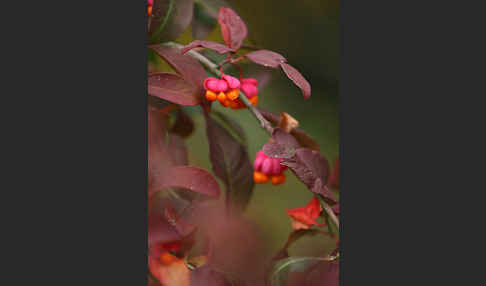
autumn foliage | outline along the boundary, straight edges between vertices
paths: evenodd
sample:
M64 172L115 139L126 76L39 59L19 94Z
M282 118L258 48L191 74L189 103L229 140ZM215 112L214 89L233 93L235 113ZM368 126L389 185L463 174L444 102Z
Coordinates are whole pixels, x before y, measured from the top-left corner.
M250 32L242 18L222 1L156 0L147 2L149 19L148 26L149 49L157 54L175 72L149 72L148 79L148 231L148 284L165 286L208 285L338 285L339 253L337 245L326 253L316 253L314 257L290 256L288 247L303 236L329 235L337 239L339 207L337 195L339 184L338 162L331 171L327 158L321 156L317 142L299 128L300 123L287 112L275 113L257 107L260 94L258 79L246 76L240 68L240 74L227 74L227 66L239 67L240 63L250 63L266 69L281 70L301 91L304 100L311 98L311 86L301 73L286 61L285 57L274 51L244 47ZM285 245L269 262L262 255L261 229L244 216L244 211L251 199L255 184L271 183L277 188L286 182L286 176L294 176L302 182L302 187L313 193L313 198L306 206L296 206L280 216L295 228ZM185 110L185 106L195 106L204 115L210 170L189 164L188 155L192 150L184 141L194 130L195 126L190 115ZM230 112L251 112L257 120L254 128L264 127L270 138L257 154L248 154L246 135L238 122L212 108L215 103L234 110ZM190 25L195 40L187 45L174 42ZM219 25L223 41L215 42L202 39ZM214 62L203 54L207 49L225 57L221 62Z

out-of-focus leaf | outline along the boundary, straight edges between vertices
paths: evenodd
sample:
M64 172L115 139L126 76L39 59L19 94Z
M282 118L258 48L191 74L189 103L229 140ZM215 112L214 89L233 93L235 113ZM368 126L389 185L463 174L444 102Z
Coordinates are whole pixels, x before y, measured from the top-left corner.
M188 153L183 138L177 135L173 134L169 135L169 140L167 148L169 152L168 153L174 166L183 166L188 164Z
M263 90L271 81L272 80L273 72L272 70L265 68L259 66L251 65L252 66L246 69L248 70L244 72L247 78L255 78L258 82L258 87L259 91ZM246 65L250 66L250 63Z
M293 135L300 145L302 147L308 148L313 150L318 151L320 150L319 146L316 141L309 136L303 131L300 129L296 128L291 131L292 136ZM278 115L266 110L257 107L257 108L262 115L270 122L275 125L279 125L281 121L281 116Z
M210 158L214 174L224 182L226 189L227 207L238 212L244 211L252 195L254 185L253 178L253 168L246 150L244 146L240 143L226 130L216 121L210 117L206 115L206 130L209 142L210 152Z
M289 78L293 81L293 83L299 87L303 93L304 99L308 99L311 95L311 87L307 80L305 79L299 71L290 65L289 65L285 63L280 63L280 65L287 76Z
M294 157L284 160L281 164L288 166L297 177L314 193L323 195L327 202L332 205L336 203L336 199L334 195L327 186L329 174L329 164L327 160L321 156L319 152L306 148L298 148L295 153Z
M329 185L332 187L337 188L339 188L339 161L337 158L334 165L334 169L331 173L330 177L330 181Z
M170 131L171 133L176 134L182 137L183 138L185 138L191 135L194 130L194 123L191 117L186 114L182 109L177 110L177 115L175 123L171 126Z
M289 236L286 246L287 248L291 246L294 243L301 238L305 236L314 236L319 234L328 235L329 235L329 233L316 229L299 229L301 230L296 230L292 232Z
M321 262L316 265L310 269L305 274L306 277L304 282L306 286L339 286L339 259L331 262Z
M148 104L153 110L157 110L161 112L164 112L161 110L168 109L170 105L172 105L173 104L169 102L160 98L149 95L148 96Z
M217 52L220 54L222 54L234 51L234 50L228 47L218 43L210 41L199 40L195 40L188 45L181 49L181 54L184 54L190 50L199 47L203 47Z
M166 169L164 173L159 175L158 180L154 184L151 189L152 192L163 189L174 187L184 188L195 192L215 197L219 197L220 193L219 185L210 173L203 169L192 166L177 166Z
M290 246L301 238L305 236L314 236L319 234L328 235L329 235L329 233L316 229L298 229L300 230L295 230L289 234L287 241L282 249L274 256L273 260L278 260L283 259L288 257L288 248L290 248Z
M204 38L217 26L217 21L215 17L211 15L207 8L201 3L195 1L194 6L194 14L193 19L191 23L192 30L192 34L193 38L199 40Z
M292 272L304 272L310 267L319 263L323 261L327 261L327 258L317 257L288 257L277 262L274 267L272 273L270 280L271 286L283 286L287 285L287 280L289 276Z
M231 286L225 278L224 274L221 273L213 269L208 265L199 267L194 270L190 272L190 285L193 286Z
M198 105L201 101L201 95L197 89L178 75L170 73L161 72L159 73L155 73L148 76L148 93L153 96L155 96L174 103L186 106L189 105Z
M148 186L150 194L156 188L161 176L170 166L170 160L165 148L168 119L168 115L160 112L154 108L150 107L148 109Z
M179 50L162 45L152 45L148 47L157 53L161 57L178 73L188 82L201 92L204 92L203 85L204 80L207 76L206 72L199 62L193 58L187 55L182 55Z
M232 9L228 8L221 7L219 11L218 17L218 21L220 25L223 37L224 40L228 47L230 47L235 50L239 49L241 46L248 33L246 25L243 21L238 14L235 13Z
M231 118L218 111L214 111L210 114L212 118L217 120L226 130L230 132L233 137L239 141L242 145L247 146L247 139L243 129L240 124Z
M167 221L167 219L161 214L155 213L151 213L148 218L148 241L149 247L157 243L162 243L180 240L182 237L177 231L175 227Z
M318 152L320 151L320 148L317 142L300 129L293 129L291 133L296 139L302 147L305 147Z
M275 52L268 50L259 50L248 53L244 56L253 62L266 67L276 68L280 66L280 64L287 62L286 58L279 54Z
M218 16L219 9L222 7L231 8L232 8L230 4L226 1L220 0L198 0L198 2L206 8L208 13L213 17L216 19Z
M173 40L183 33L190 23L193 16L193 0L155 0L155 2L152 9L151 22L149 30L150 43L159 43Z

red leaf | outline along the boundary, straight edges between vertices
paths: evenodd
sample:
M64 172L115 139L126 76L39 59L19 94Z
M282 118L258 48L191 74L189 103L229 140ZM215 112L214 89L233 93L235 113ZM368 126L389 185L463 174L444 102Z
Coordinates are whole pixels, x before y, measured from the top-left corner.
M260 65L267 67L277 68L281 63L284 63L288 60L281 55L275 52L267 50L256 50L258 51L251 52L245 55L248 59Z
M233 52L234 50L228 47L218 43L210 41L198 40L192 42L188 45L183 48L180 52L184 54L190 50L195 48L198 47L202 47L210 49L215 51L219 53L219 54L223 54L229 52Z
M219 186L217 182L210 173L203 169L197 167L191 166L178 166L167 169L162 175L162 179L159 181L159 185L155 189L161 189L173 187L178 187L188 189L192 191L215 197L219 197L220 193Z
M221 7L219 11L218 17L218 21L221 27L222 34L225 42L227 46L235 50L240 48L244 39L247 35L247 28L245 24L242 20L232 9L228 8Z
M311 94L311 87L310 85L307 81L300 73L300 72L293 67L285 63L281 63L280 65L287 76L289 78L294 82L294 84L298 86L301 90L305 99L309 98Z
M204 80L207 76L206 72L199 62L193 58L187 55L181 55L180 51L176 49L171 48L161 45L153 45L148 47L153 50L160 56L186 80L197 88L199 88L202 93L203 91L203 84Z
M201 101L201 95L196 88L184 80L183 78L176 74L169 73L163 72L155 73L148 76L148 92L150 95L158 97L177 104L184 105L198 105Z

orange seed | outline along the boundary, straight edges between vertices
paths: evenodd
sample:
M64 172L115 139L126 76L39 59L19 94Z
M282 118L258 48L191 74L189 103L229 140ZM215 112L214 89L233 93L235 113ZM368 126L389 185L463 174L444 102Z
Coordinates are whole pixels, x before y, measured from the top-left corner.
M206 99L210 101L215 101L217 98L217 94L209 90L207 90L206 93Z
M281 174L282 175L277 175L271 176L271 181L273 185L278 185L284 183L286 179L285 175Z
M260 172L256 171L254 171L254 182L257 183L267 183L268 181L268 176Z
M237 97L238 99L239 91L238 89L234 89L230 91L226 94L229 99L231 100L235 100Z

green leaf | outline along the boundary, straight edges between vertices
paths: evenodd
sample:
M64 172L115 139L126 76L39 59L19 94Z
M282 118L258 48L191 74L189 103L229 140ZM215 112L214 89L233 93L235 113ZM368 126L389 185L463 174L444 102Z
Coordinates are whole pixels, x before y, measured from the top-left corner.
M158 73L154 73L149 75L148 80L148 93L153 96L178 104L183 105L198 105L201 101L201 95L196 87L195 87L176 74L162 72Z
M290 273L293 272L304 272L310 267L314 265L323 261L328 261L331 259L324 257L289 257L278 261L274 266L270 280L270 286L285 286Z

